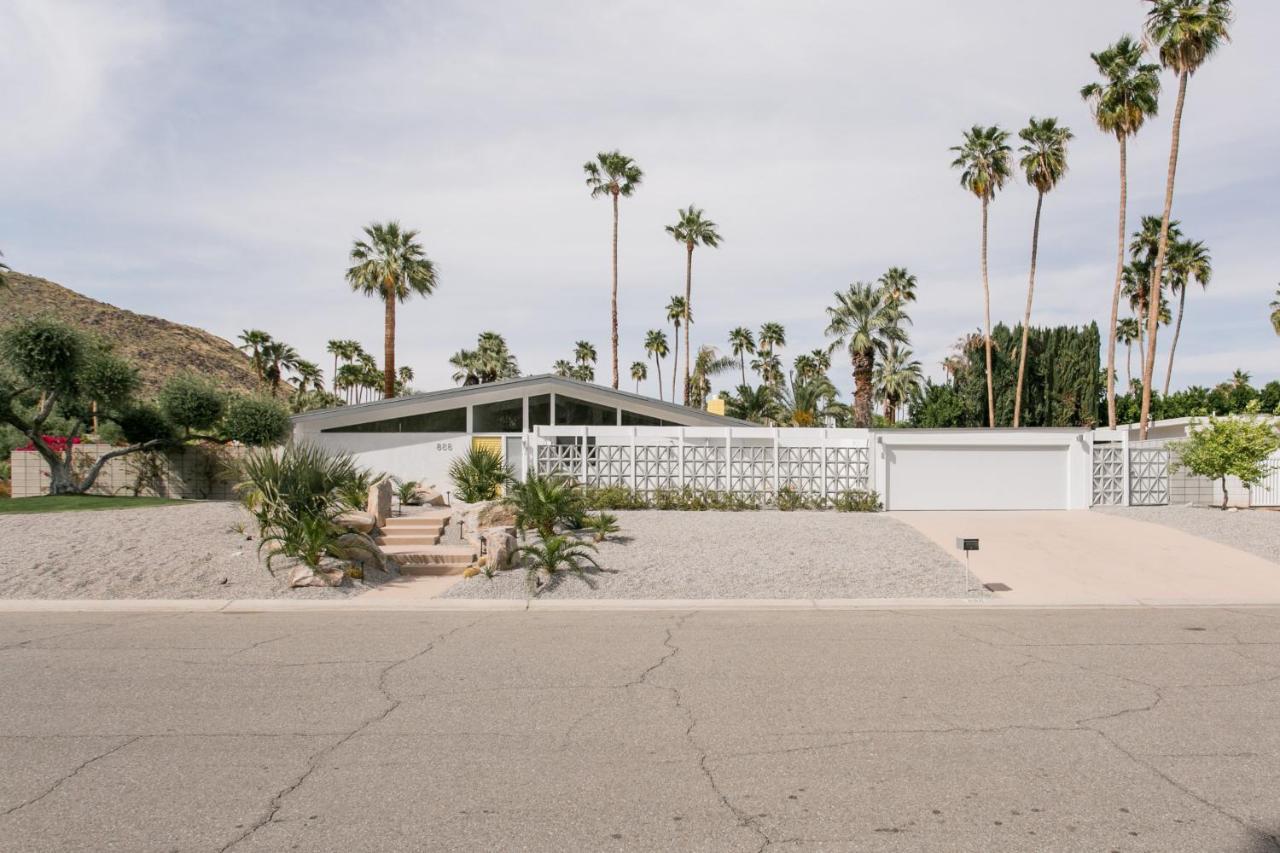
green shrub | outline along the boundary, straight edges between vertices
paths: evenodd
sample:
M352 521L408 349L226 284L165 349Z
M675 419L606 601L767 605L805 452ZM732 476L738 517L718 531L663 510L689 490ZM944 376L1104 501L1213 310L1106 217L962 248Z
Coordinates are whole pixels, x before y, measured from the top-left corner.
M504 464L500 455L489 449L473 447L462 456L455 459L448 470L455 487L455 492L460 500L470 503L492 500L496 498L501 488L513 479L512 471Z
M259 542L259 552L270 546L271 550L266 559L268 570L272 569L272 559L281 556L297 560L313 570L318 568L321 560L326 556L358 563L371 560L383 567L381 552L370 536L344 530L330 518L318 517L303 517L289 520L271 528ZM363 568L357 568L353 576L363 576Z
M225 395L210 381L194 374L184 373L173 377L164 385L158 396L158 403L165 416L176 426L188 431L207 432L217 425L223 415L226 405Z
M579 542L564 536L541 536L538 544L521 546L516 552L516 556L525 567L528 590L531 596L537 595L548 583L564 572L572 572L590 587L594 588L595 584L587 575L588 571L597 572L602 570L592 554L596 549L592 544Z
M120 413L115 418L126 441L131 444L140 444L155 440L172 440L175 436L173 425L157 407L151 404L140 403L130 406Z
M877 512L883 509L878 493L873 490L854 489L842 492L836 499L834 505L836 510L842 512Z
M598 510L628 510L647 509L652 507L652 503L642 495L624 486L613 485L609 486L589 487L582 489L583 504L586 508Z
M222 425L222 431L225 438L253 447L268 447L283 443L290 433L290 420L288 411L280 402L267 397L245 396L234 399L227 405Z
M604 512L600 512L594 515L586 516L582 529L587 529L591 531L595 542L599 543L620 530L617 516Z
M255 517L264 533L273 526L289 523L292 519L315 518L331 519L342 512L363 506L367 488L357 502L352 501L353 493L371 475L356 465L350 454L329 452L309 443L292 443L278 451L262 448L249 451L236 464L239 482L236 488L241 500Z
M810 496L800 492L789 484L780 488L774 500L776 508L781 511L813 510L824 509L826 503L824 499L814 496Z
M519 530L536 529L543 538L553 537L557 523L571 526L579 521L584 511L583 497L580 489L575 481L559 475L543 475L531 469L527 473L525 482L511 482L502 502L514 511L516 525Z

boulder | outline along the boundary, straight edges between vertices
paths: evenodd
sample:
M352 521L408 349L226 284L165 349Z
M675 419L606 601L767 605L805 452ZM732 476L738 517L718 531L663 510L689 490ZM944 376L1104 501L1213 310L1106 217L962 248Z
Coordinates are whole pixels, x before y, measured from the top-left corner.
M318 587L336 587L343 584L347 576L344 569L324 567L315 570L304 564L298 564L291 569L288 578L288 584L290 588Z
M487 502L481 506L477 515L477 526L481 528L504 527L513 527L515 523L515 510L502 502Z
M432 486L420 487L417 491L417 498L420 504L429 506L442 507L446 505L444 496L439 490Z
M344 528L360 533L370 533L376 525L378 519L372 514L367 512L352 511L340 514L335 521Z
M393 488L390 480L383 480L370 487L368 494L367 513L374 516L376 526L380 527L384 526L387 519L391 517Z
M512 560L517 547L517 542L513 528L505 527L485 529L481 534L482 540L485 545L485 564L490 568L498 570L505 570L511 567Z

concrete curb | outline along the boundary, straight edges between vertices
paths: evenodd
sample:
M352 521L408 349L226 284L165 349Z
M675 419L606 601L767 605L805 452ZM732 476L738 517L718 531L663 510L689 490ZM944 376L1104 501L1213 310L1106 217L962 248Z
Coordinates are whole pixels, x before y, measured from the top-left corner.
M362 601L360 596L342 600L291 599L201 600L124 599L110 600L74 599L62 600L28 599L0 599L0 613L167 613L370 612L610 612L633 611L726 611L730 612L896 610L1119 609L1233 607L1280 607L1280 601L1272 602L1182 599L1066 602L1007 600L991 597L980 599L754 599L654 600L564 599L560 600L450 599L387 599Z

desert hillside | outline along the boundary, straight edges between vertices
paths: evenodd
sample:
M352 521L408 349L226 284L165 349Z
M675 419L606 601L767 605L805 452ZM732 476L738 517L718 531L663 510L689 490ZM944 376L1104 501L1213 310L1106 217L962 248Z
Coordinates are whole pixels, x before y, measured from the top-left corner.
M247 357L231 343L201 329L122 309L90 298L48 280L15 272L8 274L10 287L0 292L0 328L20 317L42 314L52 315L93 333L110 342L116 352L132 361L139 368L143 381L143 396L152 395L170 376L183 371L194 371L211 378L229 390L254 391L262 389Z

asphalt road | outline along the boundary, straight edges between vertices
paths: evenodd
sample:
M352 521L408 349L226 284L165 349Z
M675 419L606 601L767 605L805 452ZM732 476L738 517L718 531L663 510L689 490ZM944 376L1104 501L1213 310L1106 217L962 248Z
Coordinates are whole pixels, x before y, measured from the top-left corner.
M1024 611L585 613L0 614L0 849L16 851L715 850L1280 851L1280 608Z

